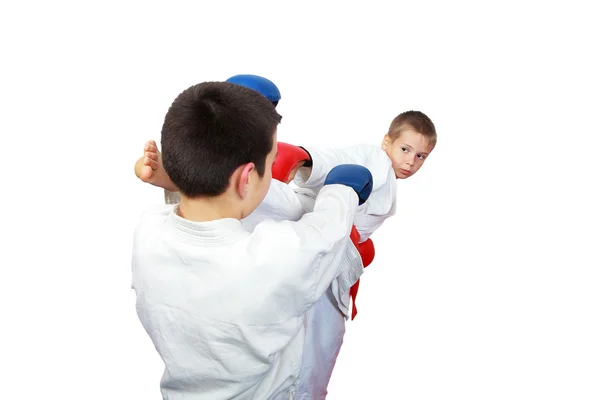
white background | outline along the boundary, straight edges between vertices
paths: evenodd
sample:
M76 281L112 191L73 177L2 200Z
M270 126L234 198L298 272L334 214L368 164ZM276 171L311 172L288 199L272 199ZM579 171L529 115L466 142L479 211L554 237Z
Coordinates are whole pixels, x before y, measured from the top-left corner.
M2 399L160 399L158 387L163 365L136 317L129 279L132 231L143 208L163 201L163 191L137 181L132 169L146 139L159 140L162 121L170 103L186 87L204 80L221 80L238 73L261 74L275 81L282 91L280 140L302 145L339 146L363 142L378 144L395 114L411 109L424 111L435 121L440 143L418 175L399 183L399 211L373 236L378 255L361 280L359 315L349 328L330 386L330 399L527 399L600 399L600 302L598 121L599 105L598 19L589 2L395 2L307 1L295 3L279 1L43 2L14 1L0 6L2 143L2 252L0 358Z

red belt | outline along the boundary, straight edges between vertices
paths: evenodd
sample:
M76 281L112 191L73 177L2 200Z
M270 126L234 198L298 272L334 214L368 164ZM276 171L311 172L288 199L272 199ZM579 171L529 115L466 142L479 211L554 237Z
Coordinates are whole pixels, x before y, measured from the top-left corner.
M370 238L363 243L359 243L360 235L353 225L350 235L351 239L358 251L361 257L363 266L365 269L373 260L375 255L374 244ZM352 299L353 307L351 318L354 319L357 314L356 299L358 291L360 279L350 288L350 295Z

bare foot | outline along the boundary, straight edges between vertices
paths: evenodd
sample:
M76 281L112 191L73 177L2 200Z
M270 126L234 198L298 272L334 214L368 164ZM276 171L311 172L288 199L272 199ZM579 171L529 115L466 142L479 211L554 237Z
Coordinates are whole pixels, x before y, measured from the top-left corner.
M138 159L135 165L135 173L138 178L144 182L149 183L155 186L160 187L172 192L177 192L178 190L167 174L162 163L162 158L155 142L153 140L146 142L144 148L144 156Z

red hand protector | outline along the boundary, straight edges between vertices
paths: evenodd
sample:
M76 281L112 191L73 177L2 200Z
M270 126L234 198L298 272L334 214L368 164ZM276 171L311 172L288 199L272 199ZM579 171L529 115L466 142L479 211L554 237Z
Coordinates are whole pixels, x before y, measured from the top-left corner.
M363 265L366 268L374 259L375 255L375 251L373 241L369 238L364 242L359 244L358 249L362 259Z
M292 180L290 177L290 173L306 162L311 160L310 155L303 149L297 146L281 142L277 142L278 153L276 158L272 167L272 178L288 184Z
M356 247L360 255L362 260L363 266L365 268L373 261L375 254L374 244L371 239L367 239L364 243L359 243L360 235L353 225L350 235L351 240ZM357 314L356 299L358 291L360 280L359 280L350 288L350 295L352 299L353 307L351 318L354 319Z

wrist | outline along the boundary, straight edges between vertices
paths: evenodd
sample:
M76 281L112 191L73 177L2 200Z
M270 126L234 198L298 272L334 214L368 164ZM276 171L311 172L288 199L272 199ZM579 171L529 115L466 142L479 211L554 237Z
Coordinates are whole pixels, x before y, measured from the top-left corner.
M312 162L312 157L307 149L302 146L297 146L300 148L305 151L308 156L308 160L305 160L303 165L301 166L304 167L311 168L313 163Z
M296 174L295 174L294 178L297 177L299 178L300 182L305 183L309 180L312 174L312 166L308 167L303 166L298 169Z

